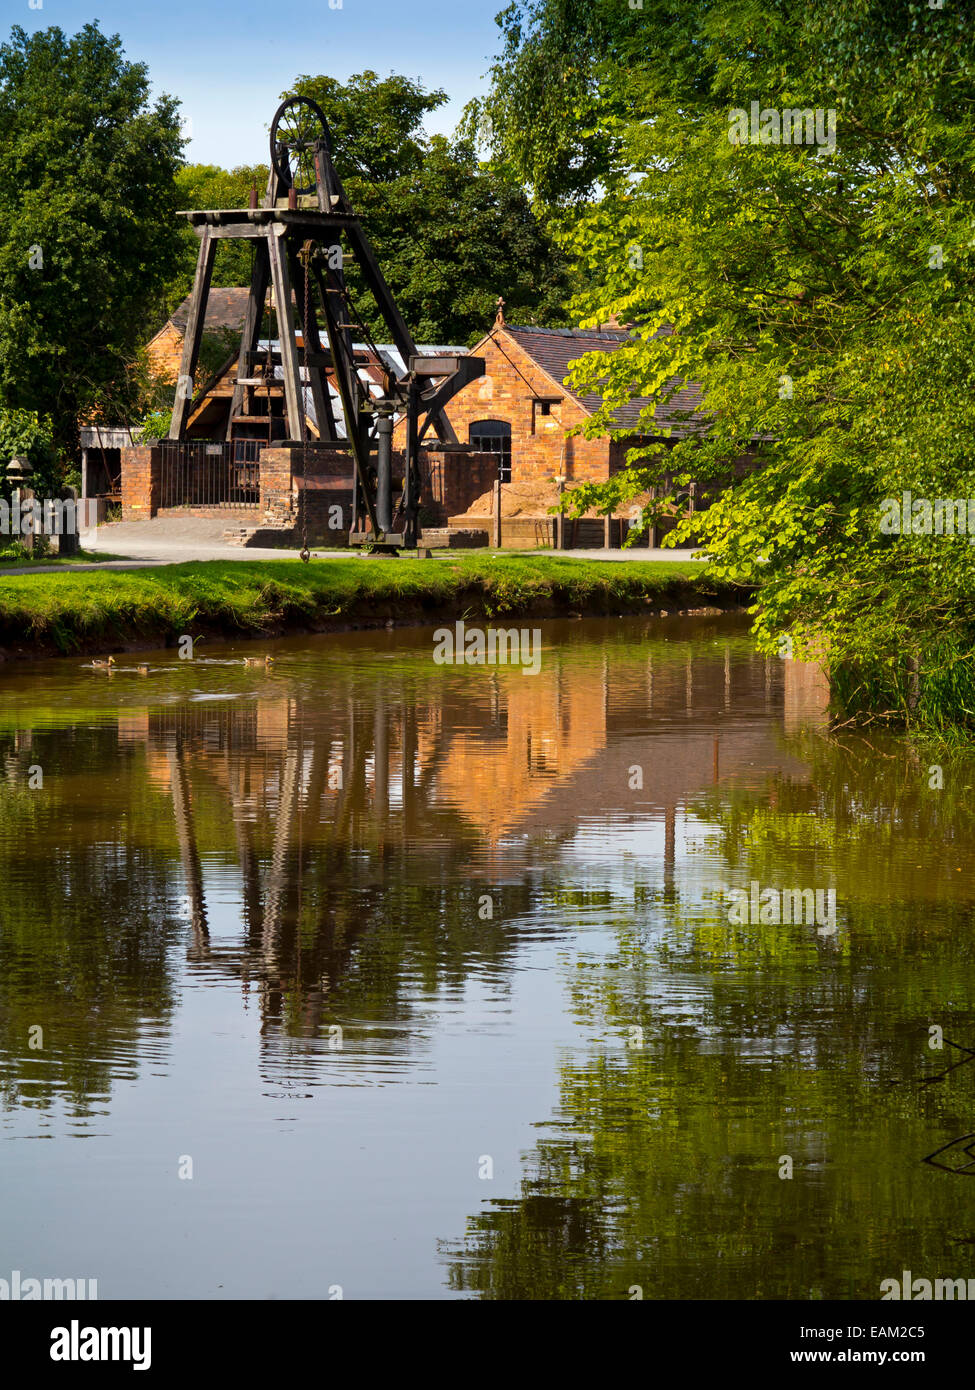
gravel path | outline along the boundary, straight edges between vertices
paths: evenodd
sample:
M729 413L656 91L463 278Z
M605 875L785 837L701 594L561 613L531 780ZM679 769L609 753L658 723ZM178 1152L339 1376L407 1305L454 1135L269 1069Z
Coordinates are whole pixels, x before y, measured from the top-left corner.
M29 570L17 569L9 573L51 573L102 570L125 570L204 560L262 561L297 558L298 550L234 546L225 542L224 533L228 527L227 520L211 521L193 517L183 519L168 517L150 521L113 523L81 534L82 548L104 554L104 562L31 566ZM562 557L619 562L638 561L688 561L694 557L694 550L634 549L628 551L591 549L561 551ZM325 550L314 549L311 554L317 559L349 557L349 549ZM558 552L540 551L520 553L553 555Z

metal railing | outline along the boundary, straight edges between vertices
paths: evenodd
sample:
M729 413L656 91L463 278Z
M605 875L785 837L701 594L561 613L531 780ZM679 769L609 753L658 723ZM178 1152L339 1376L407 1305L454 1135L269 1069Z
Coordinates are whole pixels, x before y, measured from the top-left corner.
M161 444L159 508L163 509L185 507L209 507L229 509L257 508L260 499L259 458L262 440L240 440L225 442L163 440Z

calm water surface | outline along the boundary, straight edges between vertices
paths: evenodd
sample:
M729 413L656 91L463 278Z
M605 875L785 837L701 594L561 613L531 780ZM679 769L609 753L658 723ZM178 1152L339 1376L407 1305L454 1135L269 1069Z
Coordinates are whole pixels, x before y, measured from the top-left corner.
M877 1298L884 1277L975 1277L975 1066L959 1048L974 1047L975 766L961 759L943 767L944 784L894 739L826 736L812 673L756 655L738 618L547 624L541 672L434 666L431 629L275 642L273 671L244 669L240 651L214 648L192 663L158 652L141 678L128 657L110 677L70 659L0 672L0 1276L97 1278L99 1297L294 1298L523 1298L676 1298ZM836 889L836 927L728 922L727 888ZM933 1024L949 1041L940 1052L928 1046Z

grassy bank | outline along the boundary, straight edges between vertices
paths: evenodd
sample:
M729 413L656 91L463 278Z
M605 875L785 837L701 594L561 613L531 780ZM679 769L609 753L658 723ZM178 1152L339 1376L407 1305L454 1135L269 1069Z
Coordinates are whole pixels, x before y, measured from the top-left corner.
M607 615L705 607L742 607L749 597L742 590L702 579L700 564L583 561L549 557L453 555L429 560L344 558L303 564L299 561L211 561L127 571L3 576L0 580L0 647L5 657L144 649L173 643L182 633L217 635L228 640L383 624L390 619L407 624L445 620Z

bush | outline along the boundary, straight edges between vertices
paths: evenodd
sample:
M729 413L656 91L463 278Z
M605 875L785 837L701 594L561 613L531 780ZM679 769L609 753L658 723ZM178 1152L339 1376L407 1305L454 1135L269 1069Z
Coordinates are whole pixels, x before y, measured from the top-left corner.
M13 457L18 455L27 457L34 471L33 488L38 495L53 496L60 485L61 471L58 466L50 421L31 411L6 409L0 406L0 491L9 501L10 489L6 479L6 466Z

